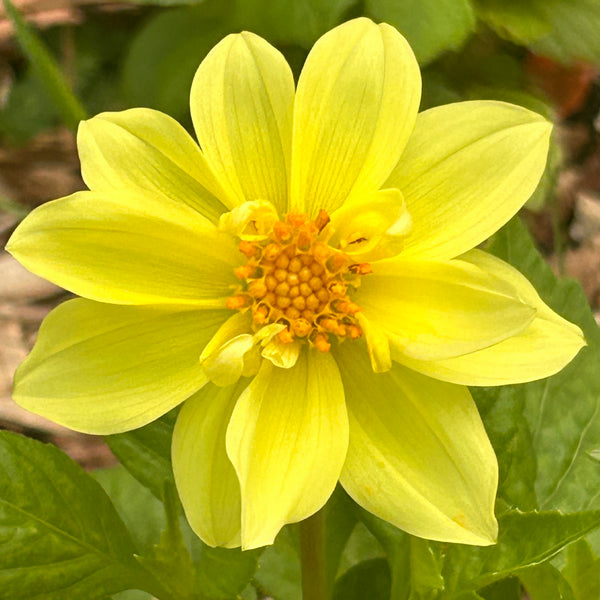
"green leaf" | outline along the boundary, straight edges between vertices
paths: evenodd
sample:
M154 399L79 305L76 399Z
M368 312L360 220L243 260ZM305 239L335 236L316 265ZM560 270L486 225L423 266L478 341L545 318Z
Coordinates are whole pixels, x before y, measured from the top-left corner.
M455 50L459 49L473 32L475 24L475 17L469 0L365 0L365 11L376 20L386 22L397 28L408 40L421 65L425 65L445 51L450 49Z
M443 571L448 591L453 593L447 597L453 597L461 591L477 590L505 578L526 567L538 564L552 557L568 544L582 537L600 525L600 511L590 511L571 514L562 514L557 511L523 513L516 511L511 511L499 517L499 537L496 545L482 548L456 545L449 546L444 564Z
M186 548L190 551L196 573L196 585L206 599L230 600L241 593L253 576L258 566L258 557L261 551L242 552L238 550L227 550L220 548L211 548L203 544L192 531L182 515L178 520L182 538ZM157 552L153 548L167 526L163 504L159 501L121 466L94 472L94 476L103 485L132 534L140 550L147 556ZM175 553L182 553L188 570L186 577L190 579L189 564L182 546ZM175 531L174 540L178 543L174 524L171 519L170 531ZM172 413L162 418L167 422L175 418ZM160 548L167 549L165 560L169 560L168 546L164 545L167 539ZM173 503L178 507L178 499L170 498ZM168 568L165 573L176 572L176 569Z
M370 600L389 600L391 583L390 570L387 562L383 557L362 562L350 568L336 583L333 593L332 600L363 600L367 598Z
M600 23L600 4L595 0L530 0L526 2L507 2L503 0L475 0L478 15L494 29L499 35L517 43L529 46L535 53L548 56L562 62L572 62L578 60L597 62L600 58L600 38L597 31Z
M175 410L155 421L141 428L120 434L105 436L105 440L113 453L131 474L143 485L149 489L156 498L162 499L165 482L174 483L170 452L172 433L177 411Z
M354 528L343 551L336 576L339 578L344 575L347 571L358 563L377 558L385 558L385 553L382 546L374 535L366 527L363 522L359 521Z
M181 122L190 124L189 109L189 94L193 76L200 63L208 52L228 31L224 29L220 14L230 5L226 2L218 9L214 9L215 3L208 2L197 6L193 6L159 12L148 21L137 34L133 40L123 66L123 87L126 98L133 105L141 105L160 110L169 114Z
M573 592L575 600L597 600L600 596L600 559L593 552L589 544L586 540L580 540L567 548L566 553L567 562L562 574L569 584Z
M497 392L497 398L522 398L537 461L536 492L539 508L546 510L555 509L570 512L600 508L600 463L590 459L588 452L600 447L600 379L598 375L598 364L600 360L600 332L579 283L569 280L557 281L548 266L534 248L532 241L520 221L516 218L498 233L489 248L491 252L511 263L528 277L545 301L557 312L582 328L588 344L565 369L553 377L519 386L506 386ZM524 459L522 455L513 457L514 462Z
M134 540L136 548L143 553L150 552L152 548L159 538L166 525L165 513L163 504L135 479L130 474L121 464L112 468L97 470L91 473L104 489L126 525Z
M498 459L499 471L499 482L498 497L504 500L508 505L525 511L537 508L537 501L535 493L535 482L537 467L529 426L524 418L525 400L522 394L508 393L501 387L494 388L473 388L471 392L475 400Z
M166 527L159 541L148 555L140 555L136 556L137 561L147 570L160 579L164 587L170 592L172 597L181 600L198 600L200 597L197 590L195 566L185 545L179 523L179 502L174 485L167 482L164 487L163 499L166 518Z
M259 568L255 575L255 580L266 595L271 597L275 600L302 600L301 575L299 554L297 549L298 545L292 534L292 528L288 526L283 528L275 540L274 544L266 548L259 561Z
M391 600L405 600L409 598L413 600L437 597L446 586L441 571L443 562L442 558L441 545L411 536L360 508L359 513L361 519L380 542L385 549L391 572Z
M519 577L531 600L576 600L568 583L557 569L551 564L547 562L523 570L519 572Z
M439 592L444 590L445 584L441 571L443 562L437 545L425 540L411 536L410 539L410 565L411 597L426 598Z
M148 589L148 577L134 560L135 549L129 533L100 485L57 448L8 432L0 432L0 588L4 600L63 600L67 597L93 600L130 588Z
M56 62L45 46L24 20L14 7L10 0L3 0L4 7L7 15L13 25L19 43L43 86L48 97L54 105L66 125L76 131L79 121L87 119L85 110L71 90Z
M205 545L195 536L192 545L192 556L198 572L198 586L202 593L203 597L212 600L230 600L242 593L256 572L263 549L246 551L235 549L213 548Z
M153 600L152 596L145 592L137 590L130 590L121 592L112 596L112 600Z
M479 595L485 600L522 600L521 589L519 578L511 577L497 582L479 591Z
M342 21L345 13L357 0L289 0L237 0L232 18L235 28L247 29L264 37L272 43L295 44L309 49L319 37Z
M503 0L473 0L477 15L501 36L518 44L527 45L543 37L551 32L551 26L544 12L543 7L539 6L537 0L531 0L527 2L507 2ZM547 3L552 4L552 0Z

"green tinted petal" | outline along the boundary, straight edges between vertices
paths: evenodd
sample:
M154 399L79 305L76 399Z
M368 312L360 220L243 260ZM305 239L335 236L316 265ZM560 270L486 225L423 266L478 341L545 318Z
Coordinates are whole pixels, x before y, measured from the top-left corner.
M462 261L435 262L425 261L405 261L393 258L372 263L373 273L362 278L361 286L352 298L361 307L364 318L385 332L393 350L421 360L435 360L457 356L490 346L523 330L535 317L535 309L522 299L511 285L476 266Z
M215 223L226 208L218 198L223 199L224 195L198 146L181 125L166 114L146 108L136 108L125 111L102 113L87 121L80 122L77 140L83 178L90 189L108 196L110 192L128 190L137 191L146 190L152 195L162 196L167 203L188 205Z
M492 101L474 101L457 103L433 108L419 114L414 131L400 160L385 185L399 188L404 195L413 223L411 233L406 237L403 255L423 259L445 260L459 255L481 243L510 219L534 191L544 170L548 148L551 125L539 115L518 106Z
M209 546L240 547L241 513L241 503L239 483L233 467L226 454L226 432L232 412L238 397L248 382L243 381L235 385L224 388L209 384L186 401L179 414L173 434L172 451L173 468L177 487L188 521L196 534Z
M336 354L346 393L350 430L349 450L340 481L352 498L367 510L411 534L434 540L477 545L494 544L497 533L497 525L494 515L494 504L498 478L497 462L474 403L467 388L437 381L396 365L388 373L374 374L364 353L358 352L356 347L344 344Z
M264 360L258 374L240 397L233 413L227 434L227 453L236 470L241 485L242 501L242 547L246 549L271 544L282 526L305 519L323 506L335 488L346 455L348 429L343 387L335 361L329 354L322 354L313 349L304 349L293 368L283 369L276 367L268 360Z
M40 206L21 223L6 247L27 269L79 295L103 302L130 304L187 303L211 307L222 306L236 284L232 269L242 261L232 237L218 231L214 225L187 206L171 207L155 197L125 192L102 193L81 192Z
M455 358L435 361L418 361L398 352L394 353L394 359L418 371L435 378L459 384L488 386L527 382L550 376L567 365L586 343L579 327L567 321L554 312L541 300L533 287L521 273L500 259L479 250L473 250L459 258L460 260L473 264L501 279L510 283L524 300L536 309L536 316L528 327L511 337L487 348Z
M15 378L14 400L24 408L70 428L87 433L110 434L140 427L157 418L184 400L205 384L207 380L198 360L201 350L228 315L228 311L191 310L174 307L148 307L108 305L81 299L65 302L49 314L43 323L34 349L17 371Z

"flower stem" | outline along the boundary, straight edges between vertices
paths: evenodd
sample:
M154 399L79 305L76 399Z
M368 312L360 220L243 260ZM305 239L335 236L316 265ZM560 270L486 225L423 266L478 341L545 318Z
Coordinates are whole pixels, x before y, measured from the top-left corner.
M325 539L324 530L325 526L324 511L320 511L300 523L301 568L302 578L302 600L327 600L327 585L325 571Z

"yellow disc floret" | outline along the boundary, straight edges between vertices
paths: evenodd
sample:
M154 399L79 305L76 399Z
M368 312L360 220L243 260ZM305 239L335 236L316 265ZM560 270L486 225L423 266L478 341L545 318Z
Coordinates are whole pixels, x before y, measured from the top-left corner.
M322 210L314 221L301 214L290 213L281 221L276 221L273 225L271 234L265 239L255 241L241 240L239 250L246 256L247 262L233 270L241 283L235 294L227 299L227 307L231 309L251 310L254 329L273 323L283 324L287 327L277 335L282 343L291 343L297 340L305 340L322 352L330 350L332 339L356 339L363 334L355 316L361 308L350 300L349 293L359 285L361 276L372 271L368 263L356 263L345 253L327 245L323 231L329 221L327 213Z

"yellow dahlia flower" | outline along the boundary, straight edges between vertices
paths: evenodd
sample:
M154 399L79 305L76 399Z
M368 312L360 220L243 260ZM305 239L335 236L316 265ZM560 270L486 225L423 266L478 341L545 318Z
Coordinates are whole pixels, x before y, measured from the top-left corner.
M66 301L46 318L34 350L16 374L15 400L26 408L79 431L108 434L140 427L185 401L175 426L172 453L176 482L190 525L207 544L251 548L271 543L283 525L304 519L324 505L338 482L365 509L417 536L467 544L493 544L498 530L493 510L498 466L467 385L496 385L534 380L553 374L571 360L584 343L581 331L548 308L521 274L506 263L474 247L503 225L528 199L543 172L551 125L535 113L501 102L462 102L418 113L421 74L405 38L388 25L357 18L325 34L311 50L295 90L292 74L281 53L249 32L225 37L200 64L191 89L191 112L199 145L170 117L147 108L101 114L81 124L77 138L83 177L89 189L39 207L19 226L8 249L28 269L85 298Z

